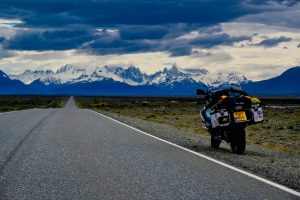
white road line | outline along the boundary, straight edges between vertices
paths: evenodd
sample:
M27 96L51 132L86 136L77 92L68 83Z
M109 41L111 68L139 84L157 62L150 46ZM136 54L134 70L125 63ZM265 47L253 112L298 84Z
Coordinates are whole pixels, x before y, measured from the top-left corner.
M198 156L206 159L223 166L230 169L238 172L253 178L270 185L285 191L294 195L300 197L300 193L294 190L282 185L276 183L266 179L253 174L246 171L242 170L230 165L212 158L202 154L183 147L168 141L152 135L124 123L112 118L105 115L92 110L88 110L102 116L113 121L123 125L134 130L153 138L159 140L168 144L174 146L183 150L191 153Z

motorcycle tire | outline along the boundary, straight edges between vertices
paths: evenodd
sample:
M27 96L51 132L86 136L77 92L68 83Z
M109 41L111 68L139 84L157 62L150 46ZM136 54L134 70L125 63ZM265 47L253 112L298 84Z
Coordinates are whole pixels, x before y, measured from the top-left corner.
M243 129L240 129L236 130L232 138L231 137L230 145L233 152L234 153L239 154L243 154L245 150L246 145L246 141L245 130Z
M221 141L222 140L218 137L217 137L215 133L212 133L211 136L211 148L216 149L218 149L220 145Z

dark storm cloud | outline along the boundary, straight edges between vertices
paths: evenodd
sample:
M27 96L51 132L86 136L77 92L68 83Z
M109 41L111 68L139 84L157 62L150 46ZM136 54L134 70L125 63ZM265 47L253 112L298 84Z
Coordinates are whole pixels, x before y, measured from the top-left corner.
M190 45L184 44L186 45L175 44L171 46L168 50L170 52L170 56L172 57L183 56L187 56L191 54L192 52L192 47Z
M127 40L149 39L160 39L167 35L168 33L167 27L161 26L138 26L134 25L136 26L124 26L124 27L120 29L120 35L122 39Z
M219 45L231 45L237 42L239 42L247 40L251 40L251 37L247 36L241 36L237 37L231 36L225 33L217 33L219 34L207 35L203 37L200 37L191 41L191 45L192 44L196 46L206 48L210 48Z
M88 52L102 55L113 54L119 54L134 53L145 52L154 51L154 49L152 45L145 43L141 42L129 41L118 39L110 41L101 40L97 40L91 43L88 47L89 48L82 48L83 51L87 51Z
M271 26L278 26L286 28L295 28L299 30L300 26L299 20L300 16L299 8L300 9L300 0L275 0L269 1L253 0L244 4L249 10L253 9L259 12L252 14L247 14L234 20L238 22L255 23L263 24Z
M4 37L0 37L0 44L4 42L5 40L5 38Z
M214 32L210 31L208 32L209 34L202 35L192 39L185 39L179 40L175 42L170 41L169 45L170 45L167 49L171 54L171 56L183 56L190 55L192 52L193 48L207 48L207 49L215 47L220 45L231 46L235 43L238 42L249 40L251 40L251 37L246 36L234 37L222 32L221 31L215 27ZM216 31L218 30L221 32Z
M124 39L121 33L119 36L119 32L110 33L106 31L102 31L95 40L82 46L80 50L85 51L92 53L99 54L113 54L134 53L147 52L164 51L169 52L171 56L182 56L191 55L193 48L211 48L215 47L219 45L232 45L237 42L248 40L251 40L251 37L246 36L238 37L234 37L227 34L221 32L222 30L215 27L210 30L211 31L206 32L200 29L201 35L191 38L177 38L172 34L167 35L161 39L149 40L139 39L141 40L133 40L130 36L130 39Z
M282 36L277 38L266 39L255 45L257 46L272 47L278 46L280 43L284 42L288 42L292 40L292 38Z
M22 29L14 37L2 42L4 49L23 50L35 50L39 51L52 50L61 50L76 49L90 53L97 54L119 54L162 51L167 51L173 56L190 55L193 48L211 48L221 45L232 45L236 42L251 39L245 36L234 37L222 32L222 28L217 24L230 21L241 16L263 12L255 7L262 2L246 0L245 1L235 0L50 0L2 0L0 8L0 18L21 19L24 23L14 25ZM192 31L196 31L201 32L201 36L191 39L175 39ZM259 45L268 46L275 45L276 42L280 43L281 41L266 41ZM117 30L113 34L107 30ZM249 4L255 6L249 7ZM23 29L27 27L27 31Z
M57 27L69 24L80 23L92 25L107 24L153 24L184 23L200 23L204 25L213 24L230 20L237 17L254 11L249 11L241 6L239 6L241 1L235 0L180 0L176 1L172 0L95 0L60 0L49 1L43 0L2 0L2 7L0 11L0 16L5 17L19 15L25 22L27 26L52 26Z
M110 54L116 54L135 53L144 52L155 51L155 46L152 44L156 42L154 41L150 42L142 39L133 39L132 37L125 39L123 36L123 39L120 33L120 30L114 29L102 29L100 30L94 34L94 39L86 44L82 45L79 50L84 51L89 53L105 55Z
M70 49L77 48L83 43L91 40L92 38L89 32L83 31L73 31L65 30L63 31L56 31L34 32L23 32L23 31L4 43L4 47L7 49L20 50L36 50L40 51L49 50L66 50Z

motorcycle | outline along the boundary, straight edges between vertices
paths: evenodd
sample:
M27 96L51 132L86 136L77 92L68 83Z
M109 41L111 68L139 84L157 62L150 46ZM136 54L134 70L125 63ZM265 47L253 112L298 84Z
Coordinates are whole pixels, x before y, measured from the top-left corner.
M250 96L237 85L229 85L214 89L209 88L205 89L197 89L196 94L199 95L204 95L205 107L200 111L200 115L202 120L205 124L205 129L210 133L211 137L211 148L219 148L221 141L224 140L229 143L233 152L239 154L243 154L245 150L246 146L246 134L245 129L247 125L251 125L263 122L263 109L260 100L257 98Z

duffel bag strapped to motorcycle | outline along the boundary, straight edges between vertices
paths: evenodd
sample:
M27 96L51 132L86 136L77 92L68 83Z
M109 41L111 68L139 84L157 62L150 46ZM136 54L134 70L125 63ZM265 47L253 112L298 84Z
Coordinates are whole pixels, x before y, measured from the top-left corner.
M256 105L256 104L260 104L261 102L258 98L254 97L251 97L251 104Z
M230 123L230 119L229 112L227 110L223 109L224 110L221 110L211 113L211 120L212 128L215 128L221 126L228 126Z
M254 123L258 123L263 121L264 117L263 119L263 111L262 107L258 104L256 105L252 105L250 109L250 110L252 113L252 118Z
M258 98L249 96L245 95L247 96L243 96L251 100L251 104L254 105L262 103L261 102Z
M259 123L263 121L263 110L261 106L261 102L258 98L254 97L246 96L245 97L250 99L251 101L251 106L250 110L252 115L252 122L255 123Z

